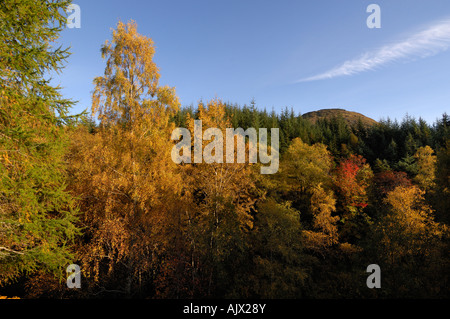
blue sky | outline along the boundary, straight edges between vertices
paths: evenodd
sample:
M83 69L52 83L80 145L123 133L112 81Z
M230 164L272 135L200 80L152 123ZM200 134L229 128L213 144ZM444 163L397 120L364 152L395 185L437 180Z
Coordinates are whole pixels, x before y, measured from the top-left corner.
M174 86L183 105L196 104L200 99L207 100L217 97L227 102L247 104L254 98L258 108L279 111L285 107L292 108L297 114L325 108L341 108L362 113L376 120L389 117L400 120L406 115L423 118L431 124L445 112L450 113L450 0L354 0L344 1L322 0L297 1L217 0L120 1L114 0L73 0L81 9L81 29L64 29L60 41L65 46L71 46L72 53L62 74L54 75L55 83L61 85L65 96L79 101L73 110L73 114L90 108L94 77L104 74L105 63L100 56L100 48L104 41L111 38L111 31L119 20L126 22L132 19L138 23L138 32L152 38L156 46L155 61L160 69L161 77L160 84ZM367 6L372 3L379 4L381 11L381 29L369 29L366 24Z

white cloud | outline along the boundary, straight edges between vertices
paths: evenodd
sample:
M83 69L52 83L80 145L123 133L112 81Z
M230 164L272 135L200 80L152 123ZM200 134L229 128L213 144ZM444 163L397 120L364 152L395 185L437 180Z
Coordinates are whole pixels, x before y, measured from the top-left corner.
M401 60L423 58L434 55L447 50L450 48L450 20L446 20L434 24L430 27L420 32L414 34L405 40L397 43L386 45L372 52L367 52L358 58L346 61L342 64L326 72L306 78L298 80L297 82L307 82L357 74L366 71L373 70L386 64L391 62L395 62Z

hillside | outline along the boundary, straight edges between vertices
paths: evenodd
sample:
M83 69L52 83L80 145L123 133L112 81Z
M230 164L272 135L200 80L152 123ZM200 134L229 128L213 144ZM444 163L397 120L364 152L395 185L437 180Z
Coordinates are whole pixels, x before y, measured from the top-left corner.
M359 113L342 109L335 108L333 109L323 109L316 111L306 113L301 116L315 123L319 119L330 119L336 117L341 117L347 121L352 126L357 124L360 119L364 125L371 126L378 123L374 120Z

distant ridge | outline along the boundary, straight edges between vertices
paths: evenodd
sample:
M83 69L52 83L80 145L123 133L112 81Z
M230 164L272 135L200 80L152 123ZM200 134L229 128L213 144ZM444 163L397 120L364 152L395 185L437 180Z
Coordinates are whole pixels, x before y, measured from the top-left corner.
M357 125L357 124L360 119L362 123L367 126L371 126L377 124L378 122L374 120L359 113L338 108L333 108L329 109L323 109L316 111L308 112L302 115L302 117L309 120L314 123L319 119L330 119L336 117L341 117L351 126Z

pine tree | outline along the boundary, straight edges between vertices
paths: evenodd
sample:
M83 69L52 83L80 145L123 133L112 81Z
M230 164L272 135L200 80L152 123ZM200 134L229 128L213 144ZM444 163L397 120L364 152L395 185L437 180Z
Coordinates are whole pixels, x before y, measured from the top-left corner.
M450 224L450 139L447 139L445 147L440 148L437 154L436 182L437 186L437 191L435 195L435 205L437 209L437 216L441 220L447 224Z

